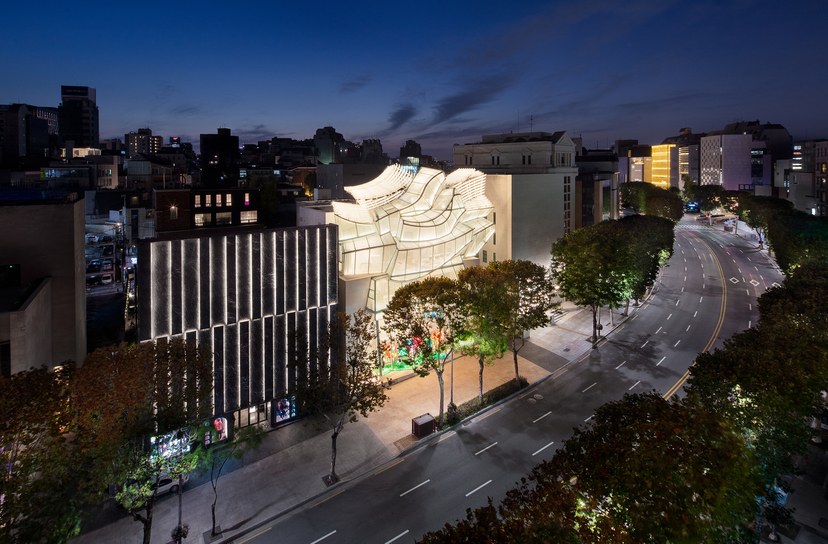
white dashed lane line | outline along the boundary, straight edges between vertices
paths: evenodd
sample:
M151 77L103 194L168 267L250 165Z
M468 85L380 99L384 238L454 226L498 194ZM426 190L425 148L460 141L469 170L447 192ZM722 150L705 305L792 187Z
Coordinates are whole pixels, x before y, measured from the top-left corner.
M492 480L491 479L465 494L466 497L468 497L472 494L486 486L492 482Z

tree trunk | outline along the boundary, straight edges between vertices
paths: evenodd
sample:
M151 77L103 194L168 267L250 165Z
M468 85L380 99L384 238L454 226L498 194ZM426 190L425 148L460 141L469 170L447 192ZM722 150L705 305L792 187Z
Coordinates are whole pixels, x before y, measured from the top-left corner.
M597 305L593 305L592 308L593 333L592 338L592 348L596 348L597 338L597 315L598 309Z
M443 425L444 407L444 381L443 377L444 367L442 369L438 370L435 369L435 373L437 377L439 388L440 393L439 408L439 416L438 421L439 425Z
M481 354L479 357L479 400L482 407L483 401L483 374L485 361L484 363L484 358Z
M626 301L626 305L625 310L623 315L625 316L625 317L629 315L629 309L630 301L629 297Z
M216 478L216 481L214 485L212 485L214 497L211 507L212 525L211 532L211 536L217 536L216 528L217 524L216 523L216 515L217 493L217 484L218 482Z
M151 503L149 503L146 512L146 518L142 521L144 530L143 533L143 544L151 544L152 515L153 508Z
M519 348L517 344L517 339L513 339L512 346L514 364L515 372L515 380L518 387L520 386L520 378L519 371L518 354Z
M177 491L178 497L178 530L176 539L178 544L181 544L183 538L181 534L182 520L182 510L183 478L183 474L180 474L178 480L178 487Z
M344 416L341 417L335 425L331 437L332 452L331 453L331 470L328 479L330 485L338 481L338 477L335 471L337 451L337 440L338 436L341 431L344 424L343 420Z

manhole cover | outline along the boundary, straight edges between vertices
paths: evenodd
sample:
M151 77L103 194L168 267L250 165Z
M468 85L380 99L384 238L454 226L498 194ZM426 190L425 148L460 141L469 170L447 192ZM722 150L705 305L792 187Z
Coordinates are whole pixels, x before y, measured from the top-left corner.
M533 395L533 398L537 400L542 400L543 398L544 397L540 394L537 394L537 393Z
M533 404L537 402L535 398L530 397L526 400L531 404Z

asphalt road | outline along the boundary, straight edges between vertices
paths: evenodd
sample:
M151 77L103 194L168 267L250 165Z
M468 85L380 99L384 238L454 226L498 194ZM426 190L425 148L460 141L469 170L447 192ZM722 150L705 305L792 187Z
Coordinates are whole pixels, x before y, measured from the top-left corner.
M571 436L573 428L588 422L597 407L631 392L657 391L666 395L678 392L697 353L719 346L724 339L755 324L758 317L756 298L782 276L753 243L720 230L684 221L677 227L675 251L652 296L631 318L585 356L556 370L551 377L509 402L488 411L410 453L292 513L265 524L235 542L320 544L413 542L423 534L464 516L466 508L483 506L490 496L496 503L537 463L552 456L562 441Z

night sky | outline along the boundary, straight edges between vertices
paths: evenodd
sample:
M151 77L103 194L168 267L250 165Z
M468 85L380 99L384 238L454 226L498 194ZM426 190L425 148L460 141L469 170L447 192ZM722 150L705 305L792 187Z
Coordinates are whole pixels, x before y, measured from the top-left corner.
M3 8L3 46L0 50L0 102L58 106L61 85L87 85L97 88L101 138L111 138L147 126L166 138L177 135L197 145L199 135L227 126L246 144L277 136L309 139L317 128L331 124L348 139L381 138L385 151L393 158L406 138L421 142L424 153L450 159L452 143L476 142L486 133L530 130L561 131L583 136L586 147L605 147L620 138L636 138L652 145L688 126L695 132L713 131L739 119L783 123L796 139L828 137L828 108L824 105L828 83L828 0L810 0L541 2L535 0L455 2L293 2L271 1L233 2L206 0L199 2L10 2Z

